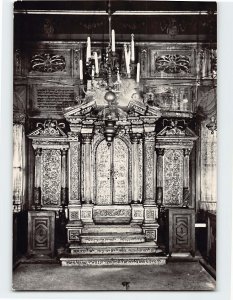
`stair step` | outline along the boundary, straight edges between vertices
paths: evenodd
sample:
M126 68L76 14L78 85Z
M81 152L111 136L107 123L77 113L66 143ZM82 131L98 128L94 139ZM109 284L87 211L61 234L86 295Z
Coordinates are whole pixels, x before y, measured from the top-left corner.
M106 234L110 233L119 234L128 234L132 233L134 234L138 233L142 233L142 228L138 226L120 225L103 226L99 225L96 225L92 226L87 226L82 229L82 234L90 234L88 235L97 234Z
M157 251L157 247L154 242L145 242L145 243L123 244L96 245L92 245L88 244L84 245L71 244L70 246L71 254L77 254L81 255L86 254L98 254L102 255L111 254L155 254Z
M60 258L62 266L106 266L133 265L162 265L166 264L167 257L165 256L147 256L127 255L129 256L124 255L104 256L105 255L99 256L94 256L92 255L83 257L72 255L73 256L62 257Z
M145 242L145 238L144 236L139 234L131 235L86 235L82 234L81 237L81 243L84 244L95 244L118 243L141 243Z

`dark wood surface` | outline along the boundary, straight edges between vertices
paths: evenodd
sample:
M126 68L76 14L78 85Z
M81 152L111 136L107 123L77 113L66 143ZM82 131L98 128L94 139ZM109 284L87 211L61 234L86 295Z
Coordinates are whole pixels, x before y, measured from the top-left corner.
M51 211L29 211L28 214L28 255L49 256L54 256L54 247L55 225L55 212Z
M195 211L191 209L181 208L168 208L167 211L167 225L166 223L167 231L167 250L169 254L175 253L190 252L194 257L195 253Z

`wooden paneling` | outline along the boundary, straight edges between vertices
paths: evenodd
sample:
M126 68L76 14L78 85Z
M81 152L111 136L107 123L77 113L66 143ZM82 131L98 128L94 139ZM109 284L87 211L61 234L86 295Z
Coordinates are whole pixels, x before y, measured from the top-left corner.
M182 209L174 208L167 210L167 225L166 223L167 231L167 251L171 254L177 252L177 253L186 252L190 252L193 256L195 253L195 211L190 209L180 208Z
M54 256L54 247L55 225L55 212L49 211L29 211L28 214L28 254L39 255L47 255Z

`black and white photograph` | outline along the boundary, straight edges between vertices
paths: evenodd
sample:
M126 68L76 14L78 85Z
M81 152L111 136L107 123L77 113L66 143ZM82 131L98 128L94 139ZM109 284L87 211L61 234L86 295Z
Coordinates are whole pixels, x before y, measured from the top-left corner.
M12 291L216 291L217 134L217 3L200 1L109 1L17 1L13 3L13 112L13 173L12 178L13 216L12 234L13 238L12 279Z

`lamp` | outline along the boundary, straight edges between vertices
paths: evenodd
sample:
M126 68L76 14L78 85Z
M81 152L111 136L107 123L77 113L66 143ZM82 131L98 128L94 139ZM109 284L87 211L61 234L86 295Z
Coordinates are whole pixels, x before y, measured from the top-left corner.
M123 66L124 67L120 66L119 55L116 50L115 35L115 31L112 27L111 22L113 13L111 9L111 1L109 0L107 9L109 25L108 31L109 35L109 41L107 46L104 50L102 55L91 49L91 38L87 36L86 56L85 67L81 59L79 63L80 71L80 80L82 85L84 78L84 66L85 70L87 82L86 81L87 90L95 89L96 85L96 81L98 81L98 85L104 87L106 90L111 91L115 94L120 91L121 81L127 78L131 78L132 73L136 75L136 81L139 85L140 75L140 64L135 62L135 53L134 34L131 34L131 43L124 43L124 47L123 51L125 60Z

